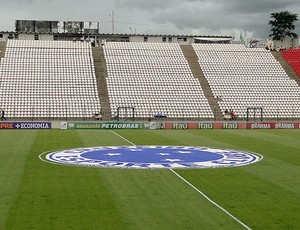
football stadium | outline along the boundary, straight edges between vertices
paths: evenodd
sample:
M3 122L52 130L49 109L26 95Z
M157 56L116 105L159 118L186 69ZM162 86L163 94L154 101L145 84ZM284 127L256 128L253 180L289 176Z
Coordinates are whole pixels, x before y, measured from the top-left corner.
M0 32L0 109L1 113L0 130L0 229L183 229L299 229L300 223L300 145L300 58L299 39L291 46L276 51L274 41L269 41L264 44L250 39L249 44L235 43L232 36L149 35L145 34L100 34L98 22L52 21L39 21L17 20L15 32Z

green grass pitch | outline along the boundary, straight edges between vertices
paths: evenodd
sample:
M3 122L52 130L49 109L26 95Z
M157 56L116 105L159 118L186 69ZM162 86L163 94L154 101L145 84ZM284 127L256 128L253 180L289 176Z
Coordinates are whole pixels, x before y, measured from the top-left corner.
M244 227L208 201L168 169L154 170L94 168L58 165L41 161L38 155L46 151L91 146L130 145L124 140L108 130L26 130L14 131L0 130L0 229L6 230L27 229L131 229L141 230L148 229L244 229ZM176 169L175 171L217 203L252 229L300 229L300 130L156 130L117 130L116 132L137 145L174 145L201 146L244 150L258 153L264 156L263 160L254 164L241 167L210 169Z

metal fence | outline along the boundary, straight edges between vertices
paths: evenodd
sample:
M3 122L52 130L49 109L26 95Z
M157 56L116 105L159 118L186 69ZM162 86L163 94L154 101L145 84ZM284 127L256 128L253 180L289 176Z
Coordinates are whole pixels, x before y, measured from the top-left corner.
M272 120L275 121L295 121L300 120L300 108L295 107L286 109L278 108L272 111L272 113L262 108L262 116L257 112L251 111L247 113L247 107L242 113L238 113L236 118L229 117L224 116L224 112L215 110L213 112L213 116L205 116L203 110L200 109L190 117L189 113L190 112L183 108L178 110L173 116L169 116L167 108L159 110L151 110L147 113L144 113L142 117L137 109L129 110L123 110L118 113L110 108L101 108L101 111L91 111L87 108L79 111L66 105L58 109L46 108L42 110L38 110L33 107L24 111L19 108L2 108L4 112L4 117L1 117L2 120L21 120L36 121L41 120L46 121L59 120L63 121L74 120L79 120L83 121L87 120L119 121L195 121L219 121L226 120L249 121L261 121L259 120L268 121ZM163 116L156 116L160 114Z

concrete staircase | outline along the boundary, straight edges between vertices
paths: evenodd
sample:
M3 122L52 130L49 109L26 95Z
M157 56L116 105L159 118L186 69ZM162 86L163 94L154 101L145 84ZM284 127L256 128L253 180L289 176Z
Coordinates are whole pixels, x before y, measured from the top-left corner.
M96 77L98 89L99 96L101 104L102 111L102 119L106 121L110 120L111 118L111 111L108 96L107 86L106 82L107 72L106 63L103 50L102 47L93 47L92 50L94 62Z
M272 51L272 54L275 58L281 65L290 78L296 81L299 86L300 86L300 77L298 76L294 70L284 58L281 54L281 53L276 51Z
M198 62L198 58L192 46L190 45L181 45L181 48L184 55L187 61L194 76L194 77L198 78L203 91L214 114L215 118L215 120L222 120L222 114L220 108L213 95L209 85L206 79Z
M0 58L4 57L5 52L6 48L6 42L0 42Z

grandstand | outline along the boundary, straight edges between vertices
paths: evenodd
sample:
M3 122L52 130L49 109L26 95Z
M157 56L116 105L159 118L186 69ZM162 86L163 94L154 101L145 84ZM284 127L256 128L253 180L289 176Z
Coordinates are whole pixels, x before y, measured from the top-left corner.
M202 44L182 45L174 43L126 42L107 42L101 47L92 48L90 42L58 41L8 40L6 46L1 41L0 86L0 106L5 112L7 117L13 119L91 119L95 113L102 112L104 120L110 120L116 118L132 118L147 119L152 118L156 115L165 115L168 119L219 120L223 118L219 114L231 109L242 119L253 117L253 113L247 114L247 108L262 108L264 119L298 119L300 115L300 88L296 81L289 77L284 66L273 56L272 52L259 48L247 48L243 45L225 44Z
M83 118L90 117L92 114L100 111L100 105L93 63L91 47L89 43L77 43L62 41L42 41L8 40L5 53L5 57L1 59L0 70L1 81L0 100L1 107L6 113L7 117L24 119L33 118Z
M214 115L202 90L198 79L194 77L179 45L174 43L170 44L140 43L105 43L104 50L107 66L108 73L107 82L108 92L111 108L112 115L118 112L118 108L122 108L121 114L117 116L130 116L126 113L126 109L134 108L135 116L145 118L152 117L158 114L164 114L170 118L197 118L212 119Z
M282 118L300 118L300 88L296 81L290 78L286 73L279 62L275 59L271 52L265 50L260 48L247 48L243 45L211 44L192 44L199 58L199 63L210 86L214 96L221 98L218 102L222 111L233 109L240 118L247 118L247 108L263 108L263 118L275 119ZM253 117L253 114L248 115Z

